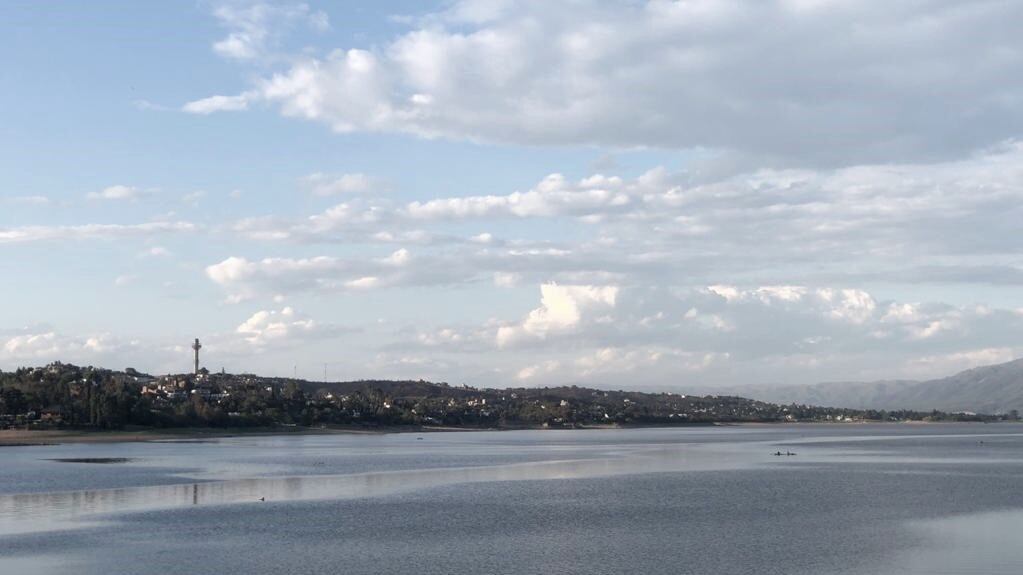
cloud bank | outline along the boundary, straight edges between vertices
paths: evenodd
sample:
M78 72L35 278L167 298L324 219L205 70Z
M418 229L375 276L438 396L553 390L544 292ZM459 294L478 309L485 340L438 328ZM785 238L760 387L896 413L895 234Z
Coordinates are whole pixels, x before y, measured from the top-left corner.
M255 82L253 89L237 98L274 105L285 115L324 123L339 132L394 132L452 139L536 145L588 145L618 147L704 148L728 150L786 165L849 165L868 162L946 159L1017 136L1023 127L1019 106L1023 95L1023 62L1015 24L1023 17L1023 7L1011 2L954 3L930 0L893 5L845 0L820 2L778 1L751 3L732 0L654 0L627 3L469 0L453 3L449 9L420 18L404 32L377 46L340 47L321 57L304 56ZM250 42L227 38L222 46L227 55L248 56Z

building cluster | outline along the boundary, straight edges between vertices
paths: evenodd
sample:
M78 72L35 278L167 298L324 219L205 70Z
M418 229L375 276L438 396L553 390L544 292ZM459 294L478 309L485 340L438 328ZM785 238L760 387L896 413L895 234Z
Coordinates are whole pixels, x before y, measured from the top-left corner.
M488 428L511 427L575 427L620 425L682 425L727 422L814 422L996 420L997 416L931 412L855 410L801 405L778 405L739 397L601 390L576 387L492 389L416 381L377 380L324 383L242 374L212 373L199 365L200 342L195 340L192 373L152 377L130 368L120 371L55 363L39 368L21 368L14 372L0 372L0 428L86 427L107 429L128 426L180 427L185 426L317 426L340 425L379 426L438 426Z
M170 375L157 378L151 383L141 386L140 394L151 398L157 403L183 401L195 396L207 401L221 402L231 397L230 386L229 382L215 383L208 377L200 378L193 378L185 376Z

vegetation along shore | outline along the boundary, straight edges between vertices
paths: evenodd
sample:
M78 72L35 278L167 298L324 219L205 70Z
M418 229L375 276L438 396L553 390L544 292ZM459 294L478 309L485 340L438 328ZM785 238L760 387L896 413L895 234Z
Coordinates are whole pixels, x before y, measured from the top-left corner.
M822 422L995 421L1015 419L1018 414L994 415L932 411L850 409L796 404L782 405L733 396L601 390L575 386L495 389L416 381L367 380L343 382L321 382L243 374L199 372L155 377L130 368L122 371L55 363L45 366L0 373L0 444L90 441L160 440L253 433L318 433L471 429L557 428L691 425L729 423Z

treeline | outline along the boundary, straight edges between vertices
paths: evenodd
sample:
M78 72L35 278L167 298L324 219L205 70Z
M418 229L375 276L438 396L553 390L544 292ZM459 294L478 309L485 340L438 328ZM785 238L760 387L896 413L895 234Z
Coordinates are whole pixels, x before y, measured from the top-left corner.
M195 426L230 427L288 425L316 426L321 425L489 427L627 425L672 425L729 422L840 421L992 421L1015 418L1017 414L1001 416L904 411L868 411L798 405L784 406L731 396L701 396L598 390L573 386L550 388L480 389L417 381L361 381L328 384L248 375L212 374L197 381L187 375L164 379L183 386L170 393L156 392L156 379L130 370L124 372L54 363L44 368L25 368L0 374L0 427L64 427L110 429L128 426L169 427Z
M55 369L21 368L14 372L0 373L0 415L9 423L13 421L39 421L77 427L117 428L130 423L148 419L148 409L139 403L139 386L130 384L124 376L119 377L113 371L89 367L82 368L68 365Z
M44 368L21 368L13 372L0 372L0 427L16 427L20 426L118 429L128 426L167 427L188 427L195 426L226 427L263 426L292 421L292 414L299 412L301 398L261 391L259 387L239 388L229 401L215 402L196 394L186 393L184 399L171 401L142 393L143 385L138 374L64 364L55 364Z

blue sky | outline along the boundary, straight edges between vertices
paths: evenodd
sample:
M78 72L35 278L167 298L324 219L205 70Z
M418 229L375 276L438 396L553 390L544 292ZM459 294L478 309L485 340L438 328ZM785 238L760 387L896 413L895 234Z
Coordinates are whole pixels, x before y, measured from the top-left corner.
M0 71L0 273L0 369L60 360L162 372L188 370L190 338L203 338L208 367L274 374L337 378L410 377L484 385L585 384L652 389L755 383L931 376L1017 357L1023 347L1023 260L1018 232L1023 196L1023 47L1014 29L1021 8L997 3L960 4L931 0L893 8L848 0L782 0L754 5L718 0L626 2L469 0L437 3L391 2L4 3L0 8L0 48L8 57Z

